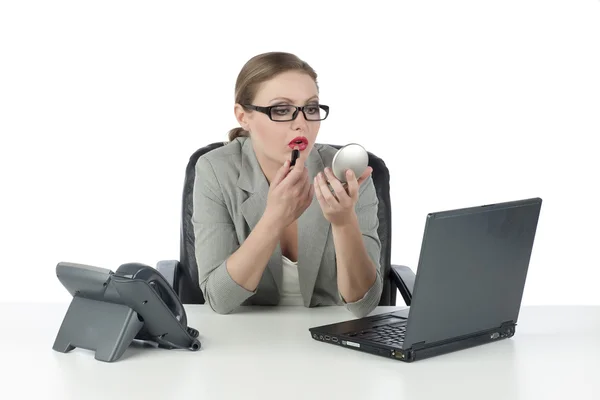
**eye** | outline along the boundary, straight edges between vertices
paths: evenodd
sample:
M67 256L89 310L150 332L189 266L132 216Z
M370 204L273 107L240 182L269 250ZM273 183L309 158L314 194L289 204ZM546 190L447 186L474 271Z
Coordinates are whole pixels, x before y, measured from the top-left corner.
M284 116L292 112L292 107L286 106L279 106L272 108L272 113L279 116Z
M309 114L315 114L319 112L319 107L316 105L309 105L311 106L306 106L305 111Z

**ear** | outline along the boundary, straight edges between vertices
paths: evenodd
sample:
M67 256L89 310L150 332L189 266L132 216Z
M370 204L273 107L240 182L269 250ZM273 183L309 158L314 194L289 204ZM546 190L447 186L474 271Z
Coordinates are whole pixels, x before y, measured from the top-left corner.
M240 125L244 130L249 131L249 113L239 104L235 104L234 108L234 112L236 119Z

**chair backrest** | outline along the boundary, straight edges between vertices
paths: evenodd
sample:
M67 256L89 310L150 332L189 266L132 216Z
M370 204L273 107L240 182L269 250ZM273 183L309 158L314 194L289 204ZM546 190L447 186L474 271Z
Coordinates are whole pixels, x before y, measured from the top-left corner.
M180 238L180 253L181 275L177 285L177 291L183 304L204 304L204 298L200 289L195 251L195 237L192 223L193 203L193 188L195 180L195 166L198 159L202 155L226 144L226 142L215 142L199 149L192 154L186 167L182 201L182 212ZM383 291L379 305L395 305L396 299L396 289L392 284L390 276L391 262L391 208L389 186L389 171L383 160L372 153L368 152L369 159L368 163L373 169L372 176L379 202L378 212L379 222L378 232L381 243L381 253L380 262L385 267ZM337 149L343 147L339 145L330 145Z

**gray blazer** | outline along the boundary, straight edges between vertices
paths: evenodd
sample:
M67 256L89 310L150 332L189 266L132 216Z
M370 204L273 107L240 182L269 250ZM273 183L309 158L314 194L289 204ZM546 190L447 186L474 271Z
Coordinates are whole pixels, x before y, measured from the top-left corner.
M226 269L226 259L238 249L256 225L265 210L269 186L255 155L251 139L242 137L203 155L197 161L193 197L193 224L195 236L195 250L200 286L207 304L216 312L224 314L232 312L240 305L278 305L282 279L282 253L278 244L269 261L256 291L248 291L233 280ZM361 300L347 304L338 292L337 281L336 257L330 223L324 217L316 197L298 220L299 259L298 264L300 289L306 307L329 305L343 305L357 317L365 316L379 304L383 286L383 273L380 263L380 242L377 231L379 222L377 214L378 200L372 179L370 176L360 187L356 210L360 227L368 254L377 267L377 280ZM311 182L318 172L329 166L337 150L329 145L315 144L306 162Z

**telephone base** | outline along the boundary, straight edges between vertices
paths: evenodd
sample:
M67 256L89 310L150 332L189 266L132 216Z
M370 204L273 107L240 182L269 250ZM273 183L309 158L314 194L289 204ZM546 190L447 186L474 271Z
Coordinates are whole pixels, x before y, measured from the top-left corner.
M122 264L115 273L107 269L76 263L60 262L56 269L58 279L73 297L53 346L54 350L65 353L77 347L95 351L96 360L111 362L118 360L134 340L152 342L165 349L187 349L191 351L198 351L201 345L198 336L198 331L188 326L185 310L176 294L160 273L147 265L136 263Z
M54 343L53 350L65 353L77 348L95 351L95 360L110 362L120 359L144 324L134 310L124 305L99 301L76 296L72 300Z

